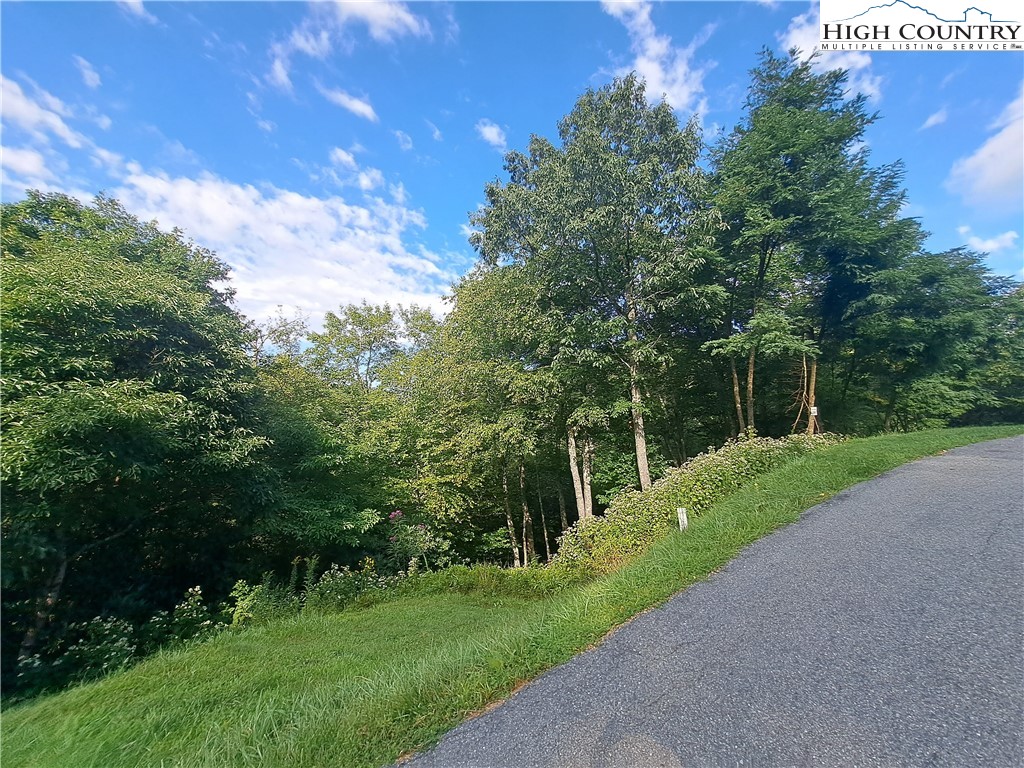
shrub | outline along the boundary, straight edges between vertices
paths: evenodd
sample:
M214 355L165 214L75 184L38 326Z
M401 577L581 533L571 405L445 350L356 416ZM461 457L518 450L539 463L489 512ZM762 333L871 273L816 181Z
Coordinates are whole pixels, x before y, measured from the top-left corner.
M275 619L298 615L301 607L300 598L286 587L273 584L269 578L265 578L263 582L257 585L250 584L244 580L237 581L230 594L234 604L231 610L231 627L265 624Z
M384 576L376 572L374 559L368 557L364 559L357 570L352 570L347 567L340 567L334 564L325 572L306 590L303 612L322 613L338 612L354 605L365 605L377 602L403 581L403 575Z
M720 449L700 454L678 469L671 470L646 492L628 491L615 496L604 516L571 526L561 538L558 552L553 562L553 567L594 574L608 572L641 553L677 524L677 507L684 507L690 517L699 516L720 500L750 480L806 453L839 442L842 438L835 434L814 435L793 435L778 439L764 438L741 438L727 443Z

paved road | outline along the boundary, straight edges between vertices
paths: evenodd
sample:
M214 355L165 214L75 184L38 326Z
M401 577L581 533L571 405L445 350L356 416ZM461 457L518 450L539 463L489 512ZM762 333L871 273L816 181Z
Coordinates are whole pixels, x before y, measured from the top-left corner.
M434 749L408 763L416 768L515 767L589 768L678 766L1023 766L1024 755L1024 437L966 447L913 463L849 490L805 513L803 520L756 543L722 571L627 625L597 648L544 675L496 709L455 729Z

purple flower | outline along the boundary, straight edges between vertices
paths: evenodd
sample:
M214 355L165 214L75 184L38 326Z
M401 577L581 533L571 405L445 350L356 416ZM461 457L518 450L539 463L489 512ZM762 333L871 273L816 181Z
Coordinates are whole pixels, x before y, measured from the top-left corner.
M395 509L389 516L389 520L393 522L397 521L403 517L403 513L399 510Z

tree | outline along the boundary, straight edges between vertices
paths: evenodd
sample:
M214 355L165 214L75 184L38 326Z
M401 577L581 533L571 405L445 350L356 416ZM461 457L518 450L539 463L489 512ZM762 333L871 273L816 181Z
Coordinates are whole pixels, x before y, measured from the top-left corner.
M479 231L472 238L484 264L521 263L538 289L535 300L551 334L536 346L539 355L548 347L553 362L598 368L612 364L624 371L640 486L645 489L651 484L645 423L647 374L665 354L665 338L659 331L660 316L714 311L722 291L702 278L716 219L706 203L706 181L697 163L702 143L695 122L681 129L668 103L648 106L642 82L634 74L599 90L586 92L559 125L561 148L535 135L526 154L511 151L505 158L510 181L487 185L487 206L472 218Z
M1003 357L1008 349L998 331L1003 327L1005 296L1010 295L1012 281L990 275L979 255L961 248L938 254L921 254L905 260L899 267L876 273L872 278L873 291L857 308L862 316L858 341L861 369L870 373L881 411L880 427L887 431L898 426L905 430L927 426L939 426L981 404L991 404L992 397L973 375L989 361Z
M901 165L870 168L863 133L878 117L866 111L864 96L846 97L847 72L839 70L819 74L794 51L782 59L765 50L760 65L753 70L744 119L715 150L714 198L728 226L718 239L724 262L724 283L730 293L730 307L720 336L739 335L735 342L715 349L729 354L735 402L740 402L736 359L746 357L747 413L736 409L741 428L754 429L753 386L758 345L742 342L764 310L785 314L796 334L822 351L847 339L849 308L868 294L870 274L892 267L919 248L922 235L915 221L899 217L904 200ZM810 376L802 376L801 408L814 405L818 355L810 355Z
M255 428L254 398L255 370L243 352L244 328L222 286L228 270L213 254L130 216L115 202L101 197L88 207L66 196L31 193L25 202L3 207L3 372L4 579L8 594L32 606L21 627L20 658L29 658L60 605L74 603L79 611L98 611L109 594L95 579L110 578L109 562L117 549L119 594L187 578L189 583L172 588L178 593L194 583L190 563L197 559L221 557L248 534L249 524L267 509L273 493L260 457L268 442ZM65 600L65 584L78 585L72 601Z

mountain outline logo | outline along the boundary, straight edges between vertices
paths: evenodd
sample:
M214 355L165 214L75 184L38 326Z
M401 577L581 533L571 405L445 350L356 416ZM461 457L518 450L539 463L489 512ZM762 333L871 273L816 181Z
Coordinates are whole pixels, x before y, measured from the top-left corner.
M995 24L1008 24L1019 23L1014 19L993 19L993 13L974 6L969 6L963 10L963 17L959 19L946 19L926 8L903 0L893 0L888 3L873 5L857 14L846 18L833 20L837 22L846 22L855 20L872 12L890 8L901 8L909 10L921 11L939 22L953 24L969 23L968 14L972 11L988 18L986 23Z

